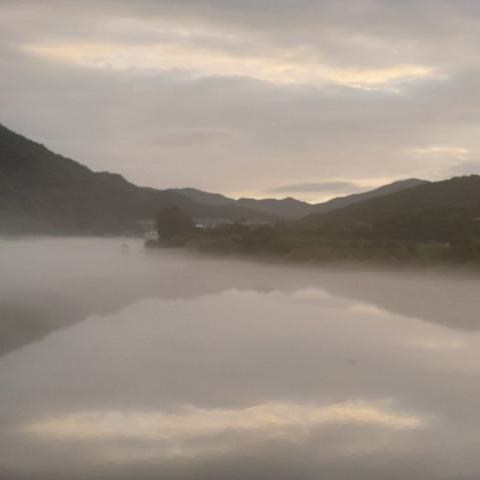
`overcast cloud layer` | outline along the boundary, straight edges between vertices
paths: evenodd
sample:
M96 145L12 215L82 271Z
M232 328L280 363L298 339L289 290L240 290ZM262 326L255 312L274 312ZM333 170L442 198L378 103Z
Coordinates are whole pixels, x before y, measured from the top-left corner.
M274 0L81 0L0 0L0 122L7 126L95 169L117 171L136 183L162 188L191 186L232 195L277 196L294 195L305 200L318 200L364 189L397 179L413 176L434 179L469 173L479 173L480 63L478 56L480 3L472 0Z

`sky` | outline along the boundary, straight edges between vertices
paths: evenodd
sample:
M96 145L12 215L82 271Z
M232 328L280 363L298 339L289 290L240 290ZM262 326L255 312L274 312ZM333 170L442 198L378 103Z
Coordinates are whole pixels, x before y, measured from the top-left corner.
M471 0L84 0L0 0L0 123L96 170L118 172L136 184L159 188L193 187L237 197L294 197L309 201L319 201L372 188L399 179L414 177L437 180L457 175L480 173L480 56L480 2Z

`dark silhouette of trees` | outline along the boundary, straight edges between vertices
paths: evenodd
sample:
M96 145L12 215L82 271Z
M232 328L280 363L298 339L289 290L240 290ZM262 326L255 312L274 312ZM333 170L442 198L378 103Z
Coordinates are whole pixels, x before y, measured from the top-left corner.
M162 209L157 213L156 220L156 229L160 239L167 240L172 240L179 235L187 233L195 228L192 218L184 213L178 207L168 207Z

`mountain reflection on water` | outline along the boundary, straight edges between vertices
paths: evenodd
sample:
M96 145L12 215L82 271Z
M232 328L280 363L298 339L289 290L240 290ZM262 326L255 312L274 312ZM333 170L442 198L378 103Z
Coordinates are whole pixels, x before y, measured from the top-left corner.
M200 257L169 251L145 253L138 241L124 240L131 245L128 255L118 239L34 239L0 242L0 319L2 356L0 360L0 479L213 479L364 479L445 478L478 479L480 472L477 443L480 430L478 416L480 357L478 278L470 276L275 265Z

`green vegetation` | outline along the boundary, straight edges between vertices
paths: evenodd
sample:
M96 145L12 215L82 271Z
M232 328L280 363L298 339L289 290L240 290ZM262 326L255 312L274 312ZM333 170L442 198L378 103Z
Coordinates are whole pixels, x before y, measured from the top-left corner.
M168 207L158 212L156 219L156 228L159 238L163 241L169 242L174 240L177 237L187 233L191 232L194 227L193 219L180 211L177 207Z
M321 215L313 215L299 221L260 225L252 225L237 223L221 225L214 228L194 228L192 221L187 222L182 214L177 210L177 220L171 218L172 212L161 211L157 219L159 237L165 241L165 230L169 231L168 244L187 247L204 252L226 254L243 254L266 258L276 258L288 260L333 262L343 261L366 262L380 262L404 264L412 263L428 265L443 262L480 264L480 177L473 176L416 187L408 191L398 192L380 199L374 199ZM175 225L172 229L167 223Z

